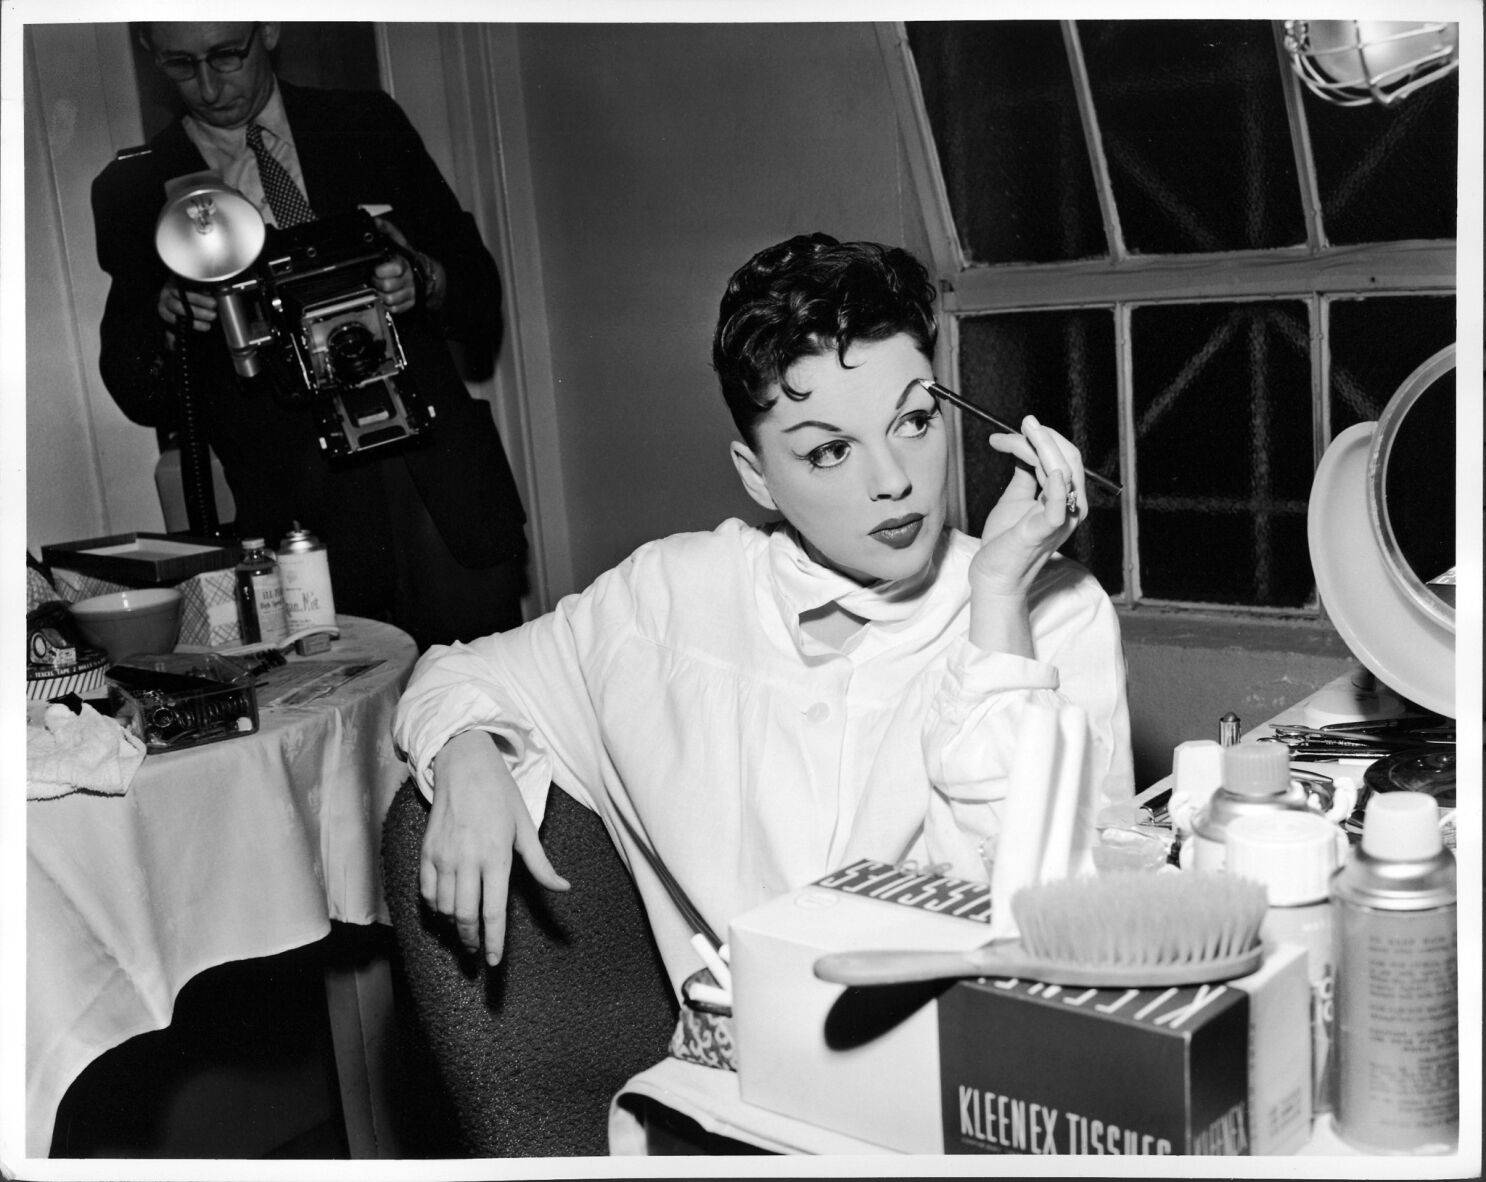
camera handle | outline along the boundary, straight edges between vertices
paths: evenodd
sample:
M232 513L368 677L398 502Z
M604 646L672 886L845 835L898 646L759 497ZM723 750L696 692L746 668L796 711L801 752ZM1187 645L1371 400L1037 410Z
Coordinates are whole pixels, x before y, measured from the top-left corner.
M190 533L198 536L215 537L220 533L209 447L200 417L197 382L202 371L203 341L192 325L192 314L187 303L185 314L177 318L175 326L176 347L174 357L175 380L180 416L179 443L181 455L182 484Z
M424 265L420 253L410 248L405 248L393 242L388 238L387 245L390 251L402 257L409 267L414 280L415 298L414 308L422 308L426 314L429 310L427 304L430 288L430 276Z

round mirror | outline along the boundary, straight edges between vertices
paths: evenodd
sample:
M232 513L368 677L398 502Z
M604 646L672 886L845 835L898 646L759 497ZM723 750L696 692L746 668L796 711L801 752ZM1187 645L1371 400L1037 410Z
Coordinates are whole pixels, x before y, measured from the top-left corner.
M1446 626L1454 627L1453 580L1455 565L1455 530L1456 514L1454 464L1456 430L1455 349L1453 345L1441 350L1417 369L1397 391L1379 419L1370 462L1369 513L1373 531L1393 576L1419 606Z
M1336 435L1317 468L1308 509L1308 541L1317 588L1328 616L1355 656L1381 683L1427 710L1454 717L1455 415L1455 351L1453 345L1425 361L1399 387L1377 422L1358 423Z

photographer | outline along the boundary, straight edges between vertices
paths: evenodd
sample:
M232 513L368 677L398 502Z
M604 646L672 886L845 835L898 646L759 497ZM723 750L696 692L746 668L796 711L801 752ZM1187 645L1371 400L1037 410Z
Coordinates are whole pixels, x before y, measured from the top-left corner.
M169 430L181 426L175 356L188 322L202 360L192 376L198 426L221 462L237 507L236 533L279 539L299 520L327 543L337 611L389 620L413 635L421 647L484 635L520 624L526 544L522 506L487 402L471 398L455 367L450 345L489 364L500 338L500 276L471 216L462 208L401 108L386 94L304 88L276 79L271 57L280 29L271 22L155 23L138 26L139 39L177 90L187 112L142 148L121 154L95 180L92 193L99 261L112 280L101 328L100 372L112 396L132 422ZM245 381L233 370L210 291L184 288L155 253L155 228L170 179L206 170L214 172L258 207L268 226L286 228L368 207L387 209L376 223L398 249L377 265L371 281L395 320L411 381L435 417L424 439L335 461L322 453L307 399L288 400L262 380Z

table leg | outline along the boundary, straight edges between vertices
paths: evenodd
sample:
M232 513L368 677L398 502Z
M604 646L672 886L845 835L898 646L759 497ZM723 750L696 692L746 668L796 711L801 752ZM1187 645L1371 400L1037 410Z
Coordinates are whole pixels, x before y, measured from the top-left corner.
M394 1034L392 985L389 958L381 952L350 965L328 964L324 973L331 1033L350 1157L355 1158L397 1158L398 1148L392 1116L389 1083Z

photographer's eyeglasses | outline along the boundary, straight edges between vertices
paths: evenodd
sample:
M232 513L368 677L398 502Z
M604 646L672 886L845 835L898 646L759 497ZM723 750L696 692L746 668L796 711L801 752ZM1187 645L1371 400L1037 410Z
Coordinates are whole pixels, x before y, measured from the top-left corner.
M235 48L227 47L217 48L202 56L182 55L156 56L155 60L160 69L171 79L177 81L188 81L196 77L198 65L204 61L214 73L223 75L237 72L243 67L258 31L258 24L254 25L243 46Z

